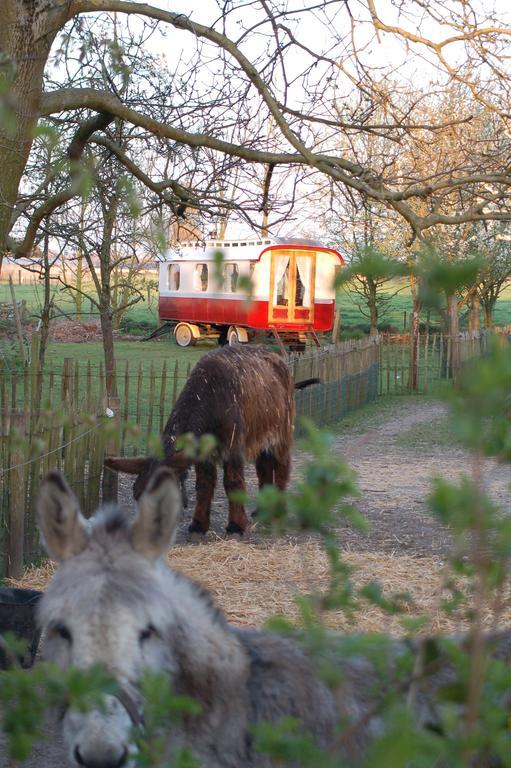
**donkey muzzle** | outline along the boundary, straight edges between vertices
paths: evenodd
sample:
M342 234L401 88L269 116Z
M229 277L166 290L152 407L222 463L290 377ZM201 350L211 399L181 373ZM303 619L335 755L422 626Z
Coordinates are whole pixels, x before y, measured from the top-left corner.
M101 709L94 709L84 713L68 710L64 716L63 733L68 752L68 758L72 768L127 768L133 764L130 758L130 752L133 745L133 726L140 728L143 721L141 710L136 701L128 692L121 690L117 696L104 696L105 707Z

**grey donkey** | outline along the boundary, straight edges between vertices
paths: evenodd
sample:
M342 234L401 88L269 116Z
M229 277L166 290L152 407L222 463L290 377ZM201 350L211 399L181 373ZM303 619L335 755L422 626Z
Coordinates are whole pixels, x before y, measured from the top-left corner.
M164 559L174 537L180 510L180 492L171 470L162 467L155 472L138 502L138 515L132 520L119 508L103 507L88 521L81 515L77 501L61 474L52 471L41 484L38 501L39 525L49 554L60 564L39 605L39 620L43 633L43 657L65 668L71 665L83 668L100 662L117 678L120 694L106 698L103 711L65 712L63 719L63 738L70 767L115 768L130 764L132 727L142 723L143 709L139 687L144 670L166 674L176 694L186 694L200 702L200 714L169 725L169 756L176 747L189 746L203 765L212 768L270 767L272 761L254 752L251 725L288 716L296 717L321 748L330 745L337 719L334 696L319 679L312 663L293 641L270 633L238 630L230 626L204 590L169 568Z
M338 756L338 765L356 765L371 740L385 731L379 706L393 689L415 709L417 726L442 730L435 702L438 689L453 680L454 673L445 659L436 658L432 674L425 674L423 646L388 640L388 662L382 676L380 655L378 674L369 660L353 652L354 639L347 639L351 652L340 653L341 645L334 643L331 660L341 673L334 693L323 683L312 660L294 639L263 631L237 629L229 625L203 589L170 569L164 560L175 533L180 510L180 491L171 469L160 467L152 476L138 503L138 514L133 518L114 506L100 508L93 518L86 520L62 475L52 471L42 483L38 500L39 525L50 556L60 564L39 606L39 620L44 636L43 656L65 668L73 665L83 668L101 662L118 681L119 694L105 697L102 708L84 713L67 710L62 719L63 738L70 767L113 768L133 765L133 732L143 725L144 704L139 688L145 670L165 674L174 692L195 698L200 705L200 713L168 725L168 758L177 747L188 746L206 768L267 768L274 763L254 749L253 725L292 716L319 747ZM417 662L411 664L408 679L396 681L394 673L411 647ZM495 637L496 652L505 662L511 655L510 632ZM503 713L509 712L509 701L502 701Z

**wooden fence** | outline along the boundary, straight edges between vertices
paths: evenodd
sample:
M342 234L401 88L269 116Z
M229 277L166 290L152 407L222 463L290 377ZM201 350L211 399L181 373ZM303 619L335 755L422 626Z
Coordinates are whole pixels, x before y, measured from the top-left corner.
M66 358L61 368L48 367L43 376L38 373L36 367L28 364L18 371L12 371L5 368L0 361L0 412L21 411L28 417L37 418L41 412L50 411L65 401L70 411L91 414L105 414L108 405L104 366ZM131 365L127 362L118 366L116 380L118 399L118 418L122 425L121 448L128 450L139 450L151 434L160 434L174 404L191 371L191 364L187 362L169 367L164 360L160 365L154 363Z
M104 366L93 366L90 362L67 359L60 370L47 369L42 376L37 372L37 361L34 357L19 373L8 370L0 364L0 573L17 574L26 562L40 553L34 518L35 493L41 477L51 468L58 468L65 473L86 514L92 512L101 498L116 499L116 480L111 472L101 476L105 451L128 455L150 451L160 434L176 400L190 373L190 363L131 365L127 362L118 368L116 380L118 397L106 400ZM410 344L407 338L383 337L342 343L288 357L295 381L319 377L320 383L296 392L297 422L305 415L320 426L336 423L345 412L356 408L384 393L408 391L410 378ZM453 339L440 336L420 336L417 349L419 364L419 391L426 392L441 380L452 378L467 359L484 352L487 337L462 335Z
M25 562L29 562L40 555L41 551L35 523L35 498L41 477L51 469L59 469L65 474L86 515L91 513L97 506L100 499L102 469L105 442L108 438L108 418L74 412L64 402L59 409L40 412L36 418L22 411L3 411L0 423L0 574L20 576Z
M483 354L487 346L489 336L486 332L471 334L465 332L453 337L442 334L421 334L416 341L415 356L417 361L416 392L427 393L436 387L439 383L455 379L461 371L464 363L471 358ZM395 394L411 392L412 387L412 351L409 334L399 336L381 335L379 343L380 356L379 363L379 394Z
M116 498L116 481L112 473L101 474L105 452L117 452L126 455L148 451L158 438L177 398L190 373L191 365L187 362L168 367L166 363L132 366L127 362L118 368L116 378L118 397L106 400L104 366L67 359L60 370L50 368L41 376L37 370L37 360L33 357L31 365L25 365L21 371L13 372L0 364L0 574L19 575L24 563L41 555L35 523L35 500L40 478L52 468L63 470L86 515L93 511L102 497ZM373 342L345 342L347 343L289 357L289 362L296 380L318 377L322 382L296 393L297 415L311 417L318 425L337 421L345 411L358 406L377 395L378 371L378 346Z
M365 339L356 341L349 341L315 350L302 355L294 355L290 357L289 364L292 368L295 381L301 381L310 378L319 378L321 383L296 391L295 396L298 428L301 417L307 417L319 426L334 424L347 412L361 406L377 397L378 391L379 347L377 340Z

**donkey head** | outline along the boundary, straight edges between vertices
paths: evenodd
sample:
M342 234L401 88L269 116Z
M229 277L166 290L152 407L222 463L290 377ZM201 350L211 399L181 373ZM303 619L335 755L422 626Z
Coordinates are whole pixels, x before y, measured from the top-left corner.
M172 471L167 468L158 468L153 474L139 500L137 517L132 521L117 507L105 507L88 521L81 515L77 500L60 474L51 472L42 483L37 506L40 528L48 553L60 564L39 606L39 619L44 635L44 657L64 668L73 666L85 669L99 662L118 682L120 693L116 696L105 696L102 708L83 713L69 709L64 715L63 733L70 766L90 768L117 768L128 765L132 726L141 720L141 707L138 686L144 671L166 671L172 675L176 667L168 639L169 628L175 619L165 582L166 569L161 559L173 540L180 508L180 493Z
M163 460L159 460L155 458L140 456L134 457L105 457L103 466L114 471L137 475L133 487L133 495L137 501L146 488L151 477L159 467L169 466L174 469L180 481L183 507L187 508L188 504L185 483L188 469L192 461L186 458L180 451L174 454L169 458Z

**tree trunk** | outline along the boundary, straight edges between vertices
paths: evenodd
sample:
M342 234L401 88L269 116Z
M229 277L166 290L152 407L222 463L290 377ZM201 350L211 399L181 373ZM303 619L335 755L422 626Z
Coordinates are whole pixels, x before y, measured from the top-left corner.
M267 238L269 234L269 220L268 213L267 211L263 211L261 230L261 237L263 238Z
M448 334L451 340L451 347L450 374L453 380L456 381L460 372L461 366L461 352L459 334L459 319L457 301L457 297L452 295L447 297Z
M378 336L378 309L375 300L371 300L368 304L369 305L370 323L370 336L373 337Z
M447 296L447 307L448 329L448 334L453 337L459 333L459 317L458 313L457 300L455 296Z
M420 334L420 318L421 304L415 296L412 311L410 317L410 366L408 387L410 391L418 391L419 377L419 365L418 346Z
M419 367L418 350L418 346L420 331L420 315L421 305L418 298L418 294L416 282L414 276L410 274L410 286L413 299L413 306L410 315L410 361L408 387L410 391L417 391L419 380L418 371Z
M79 323L82 321L82 311L83 297L82 293L83 289L83 253L80 247L77 251L76 266L76 286L77 290L75 293L76 317Z
M492 314L493 306L488 303L484 303L484 321L486 329L491 329L493 326L493 318Z
M49 253L49 236L45 233L43 251L43 257L44 273L43 277L44 291L44 295L43 304L41 310L41 320L39 350L39 367L38 390L38 401L40 401L42 388L42 376L45 364L45 357L49 336L52 302L50 276Z
M478 333L480 328L480 302L477 294L473 293L471 299L470 303L469 322L469 332L472 334Z
M106 386L107 397L117 397L116 376L116 367L113 336L112 275L112 267L111 263L112 251L112 239L118 204L118 196L114 196L102 200L103 218L103 235L99 254L100 258L101 292L99 304L105 364Z
M106 393L108 398L117 397L116 376L116 367L113 332L112 314L110 304L110 299L108 294L104 294L100 302L100 318L105 365L105 371Z
M58 3L53 0L5 0L2 4L2 19L0 25L0 49L6 61L1 73L10 85L5 98L9 119L0 122L0 232L0 271L7 248L7 240L12 224L13 209L16 203L20 183L32 144L35 126L38 121L44 71L52 44L56 35L66 19L67 3Z

